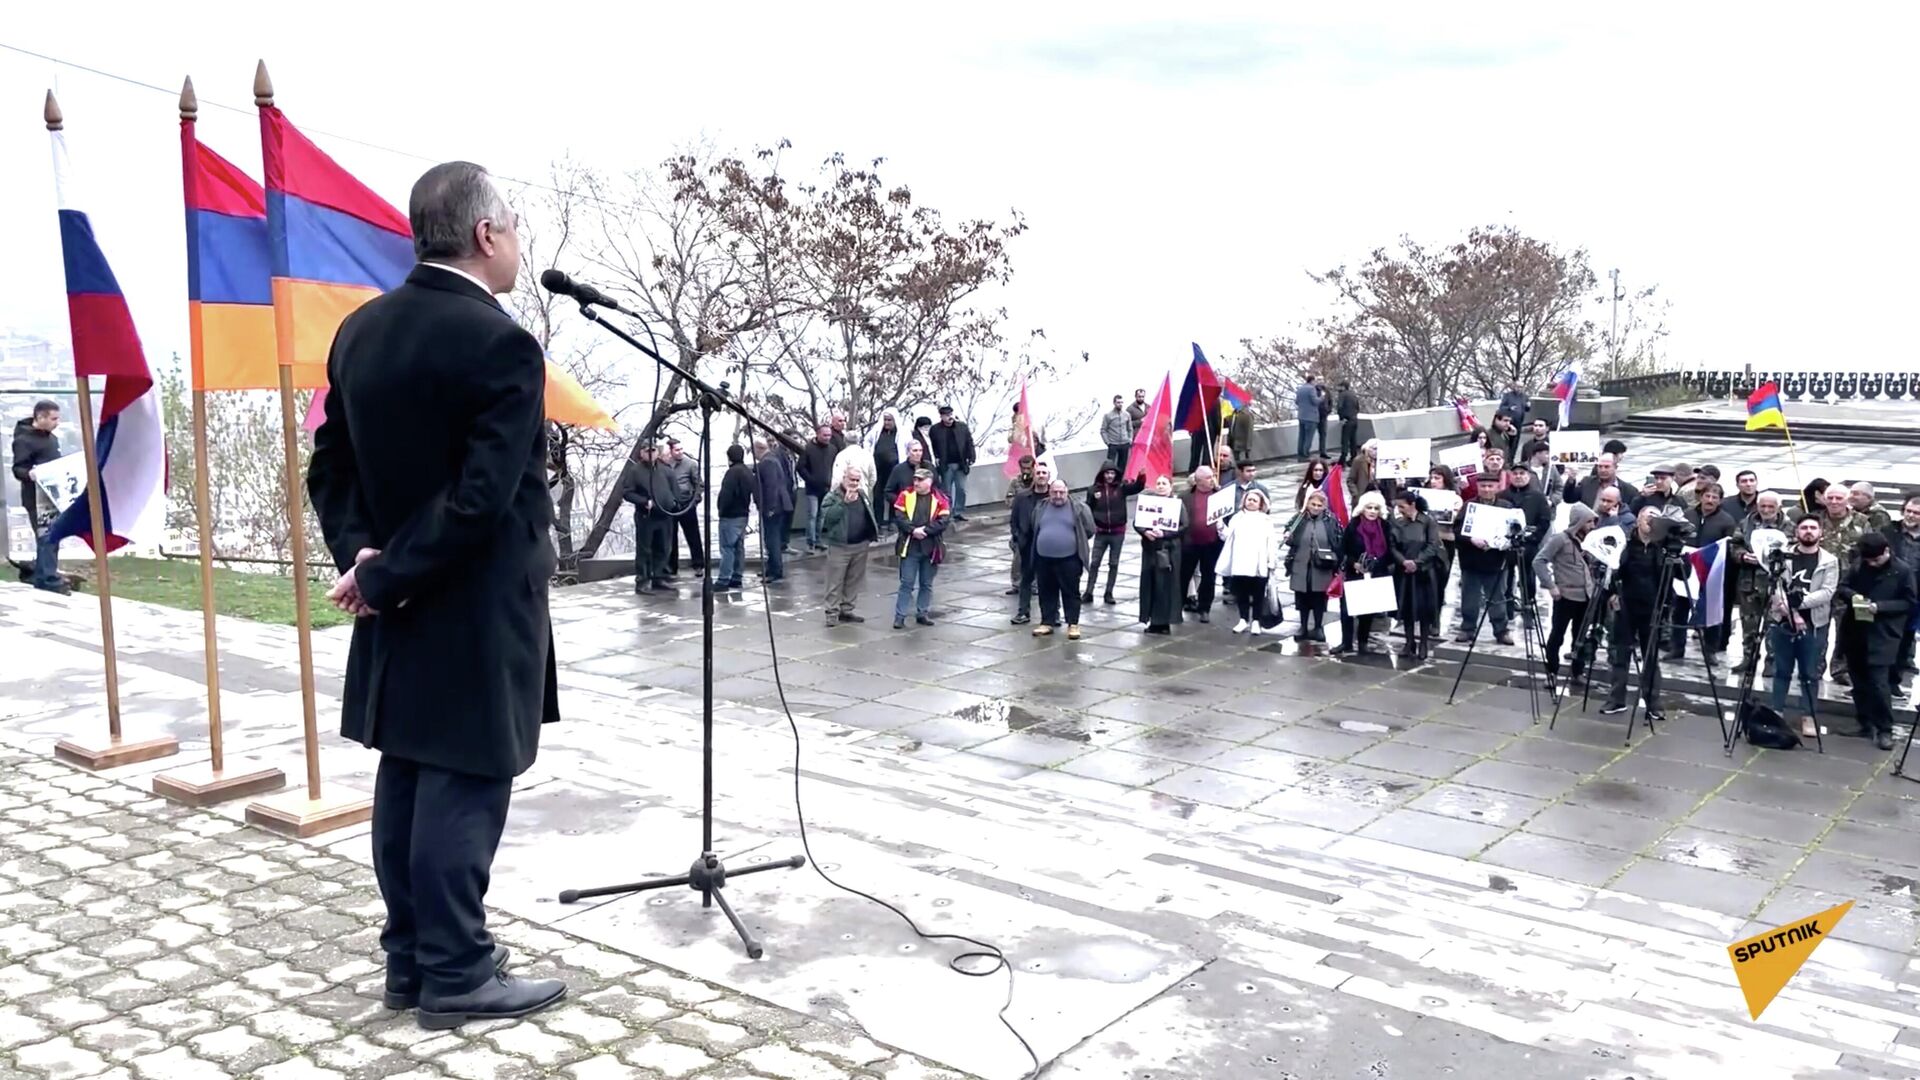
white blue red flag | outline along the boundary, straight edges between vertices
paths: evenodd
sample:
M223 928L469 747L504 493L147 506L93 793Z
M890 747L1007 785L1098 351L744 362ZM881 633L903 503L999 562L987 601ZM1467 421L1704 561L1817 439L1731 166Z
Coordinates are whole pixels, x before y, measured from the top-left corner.
M1556 377L1552 386L1552 395L1559 400L1558 429L1570 428L1572 417L1572 410L1576 390L1580 377L1577 365L1571 366Z
M1726 537L1704 548L1688 550L1684 556L1687 562L1693 601L1689 625L1697 627L1719 626L1725 619L1725 577L1729 543Z
M95 440L107 549L112 550L127 544L149 545L160 543L165 520L166 456L160 410L153 380L127 304L109 264L98 246L88 216L77 206L63 131L51 132L75 372L77 378L104 377ZM89 499L78 498L51 524L53 537L79 536L92 546L92 523Z

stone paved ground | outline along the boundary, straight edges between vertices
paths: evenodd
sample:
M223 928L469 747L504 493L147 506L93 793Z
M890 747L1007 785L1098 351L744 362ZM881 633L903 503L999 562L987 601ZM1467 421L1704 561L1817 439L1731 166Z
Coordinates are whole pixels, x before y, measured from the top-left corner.
M955 1078L849 1032L516 919L496 919L495 932L516 951L515 972L567 980L569 1001L528 1021L468 1025L451 1033L430 1033L381 1005L377 939L382 910L371 871L344 858L269 836L212 814L179 808L126 786L13 751L0 752L0 1080L183 1080L243 1076L269 1080L516 1080L534 1077L603 1080L673 1077L826 1080L839 1077Z

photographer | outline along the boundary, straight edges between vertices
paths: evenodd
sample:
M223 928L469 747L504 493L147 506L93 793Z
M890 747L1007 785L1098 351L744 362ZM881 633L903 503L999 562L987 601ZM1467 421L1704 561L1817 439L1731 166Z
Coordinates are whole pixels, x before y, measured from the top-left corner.
M1660 605L1662 591L1671 588L1670 582L1682 574L1685 566L1678 553L1684 541L1684 532L1671 524L1656 526L1661 514L1652 506L1642 508L1627 539L1616 574L1617 590L1610 604L1614 621L1609 638L1612 668L1609 698L1600 715L1615 715L1628 711L1627 686L1632 652L1638 651L1644 658L1641 674L1640 695L1651 721L1665 720L1658 704L1659 676L1659 649L1647 647L1656 630L1654 623Z
M1813 718L1820 662L1826 651L1831 606L1840 578L1839 559L1822 547L1823 529L1819 516L1807 513L1796 522L1793 547L1775 553L1768 567L1774 586L1769 601L1770 626L1767 651L1773 659L1771 705L1775 712L1784 714L1789 683L1797 666L1807 712L1801 723L1801 734L1811 737L1816 734Z
M1521 560L1509 585L1509 603L1517 602L1523 628L1532 629L1535 623L1539 583L1534 571L1534 563L1554 520L1554 510L1543 489L1537 485L1534 472L1524 464L1517 463L1509 469L1509 482L1505 497L1509 503L1525 515L1525 531L1521 549Z
M1562 645L1569 625L1577 629L1584 625L1588 607L1597 587L1593 571L1581 545L1595 527L1597 513L1583 504L1572 505L1568 529L1550 536L1532 560L1532 570L1548 589L1552 597L1551 628L1544 649L1544 665L1550 692L1555 688ZM1582 680L1584 658L1579 652L1577 644L1569 685Z

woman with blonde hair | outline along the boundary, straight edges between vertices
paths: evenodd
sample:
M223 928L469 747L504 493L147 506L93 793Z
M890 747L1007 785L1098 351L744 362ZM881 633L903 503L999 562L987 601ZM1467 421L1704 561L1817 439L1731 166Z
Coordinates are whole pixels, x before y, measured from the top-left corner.
M1345 579L1348 583L1391 574L1388 558L1387 510L1385 500L1377 490L1362 493L1341 539L1341 563ZM1335 651L1339 654L1354 653L1365 655L1370 651L1373 614L1349 617L1346 597L1343 590L1340 617L1343 639Z
M1295 599L1295 607L1300 616L1300 628L1295 637L1296 641L1325 642L1324 617L1327 605L1327 591L1340 567L1340 526L1328 512L1325 494L1315 491L1308 494L1305 506L1289 532L1285 566Z
M1233 628L1234 633L1262 634L1268 580L1278 563L1280 531L1274 518L1269 514L1266 494L1258 488L1248 488L1239 511L1229 519L1223 531L1222 548L1215 564L1236 604L1239 620Z

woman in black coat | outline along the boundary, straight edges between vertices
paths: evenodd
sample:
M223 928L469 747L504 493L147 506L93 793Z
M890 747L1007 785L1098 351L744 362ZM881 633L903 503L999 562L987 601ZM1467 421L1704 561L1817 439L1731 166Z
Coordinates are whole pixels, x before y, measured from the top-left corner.
M1393 514L1388 527L1389 559L1395 580L1400 620L1407 639L1402 655L1417 659L1426 659L1431 641L1431 625L1438 609L1437 572L1445 557L1437 522L1424 510L1424 503L1415 489L1402 489L1396 495Z
M1140 588L1140 622L1146 624L1146 634L1170 634L1170 625L1183 622L1179 568L1182 538L1188 526L1188 516L1183 503L1178 528L1168 531L1135 528L1142 542L1142 564ZM1170 478L1163 476L1155 480L1153 490L1154 495L1172 497L1173 490Z

